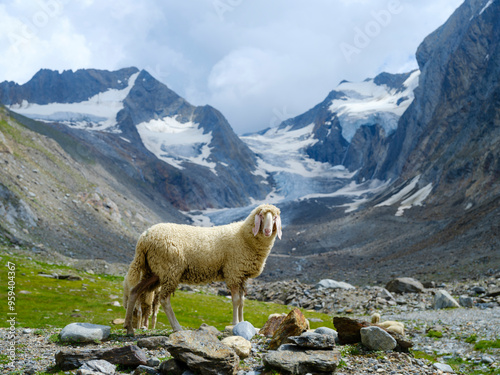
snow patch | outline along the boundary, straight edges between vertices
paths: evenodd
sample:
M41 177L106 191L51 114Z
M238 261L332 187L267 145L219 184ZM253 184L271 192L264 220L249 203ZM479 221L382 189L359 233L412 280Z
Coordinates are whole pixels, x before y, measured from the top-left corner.
M495 0L489 0L479 13L480 16L494 1Z
M428 196L432 190L432 183L430 183L406 199L402 201L400 206L399 206L395 216L401 216L404 214L404 210L408 209L414 206L422 206L423 202Z
M428 197L432 190L432 183L430 183L424 187L412 194L410 193L415 189L417 184L420 179L421 175L417 175L419 176L414 177L411 182L400 191L389 198L385 201L376 205L375 207L390 206L395 204L401 201L395 216L401 216L404 214L404 210L408 209L414 206L421 206L426 198Z
M354 83L350 82L343 82L338 86L336 90L345 94L344 98L332 100L329 107L330 112L337 114L342 128L342 135L350 143L357 129L363 125L377 123L383 127L387 134L393 132L396 128L399 119L414 99L413 91L418 85L419 71L414 71L403 84L404 89L400 90L383 85L379 85L375 84L373 79L367 80L363 82Z
M178 115L174 117L165 117L161 119L156 119L141 123L136 127L145 147L161 160L179 169L184 169L183 163L191 163L203 166L208 168L215 174L217 174L215 168L217 163L208 161L211 154L211 149L209 146L212 140L212 133L203 134L203 130L198 124L191 121L183 123L177 120Z
M62 123L68 126L86 130L101 131L116 133L122 132L116 128L116 117L119 111L123 109L123 101L128 95L135 82L139 72L131 75L128 80L128 86L122 90L112 89L97 94L85 101L74 103L51 103L43 105L28 102L25 100L20 104L9 105L9 109L32 119L51 122L54 121Z

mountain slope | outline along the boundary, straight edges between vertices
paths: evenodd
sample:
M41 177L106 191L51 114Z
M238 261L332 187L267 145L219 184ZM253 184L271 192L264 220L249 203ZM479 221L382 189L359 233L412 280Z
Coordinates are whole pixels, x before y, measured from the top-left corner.
M66 71L59 73L43 69L24 85L7 82L0 83L0 100L12 110L31 118L47 122L61 131L79 139L81 143L95 151L95 155L118 179L123 173L139 182L144 181L158 191L171 203L183 210L215 207L238 206L250 203L250 199L264 199L269 190L268 182L253 173L256 167L256 157L236 135L220 112L209 106L195 107L144 71L139 71L135 68L127 68L114 72L91 70Z
M34 252L53 250L71 257L88 259L101 258L111 261L128 262L133 256L136 240L140 233L152 224L160 221L187 222L188 220L173 207L161 201L161 197L129 190L122 182L118 181L99 164L92 161L92 155L82 148L75 148L74 158L52 139L30 130L16 120L5 107L0 107L0 163L2 170L0 177L0 234L15 244L30 246ZM78 141L50 127L51 135L67 148ZM75 159L88 158L83 164Z
M354 281L387 281L388 277L405 275L425 279L452 279L464 274L480 275L500 267L500 112L500 52L500 1L473 0L464 2L443 26L427 37L416 52L421 73L413 101L399 120L397 128L387 139L379 159L373 169L375 178L389 183L358 206L358 210L346 215L340 206L323 209L324 201L304 202L301 211L310 213L288 227L291 238L284 244L278 244L276 254L268 263L275 269L287 269L286 276L308 278L311 274ZM281 276L275 272L270 277Z

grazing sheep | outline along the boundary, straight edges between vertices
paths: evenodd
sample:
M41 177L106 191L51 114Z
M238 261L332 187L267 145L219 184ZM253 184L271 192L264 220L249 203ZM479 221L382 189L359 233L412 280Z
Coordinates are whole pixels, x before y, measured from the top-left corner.
M133 311L133 322L132 324L134 328L138 328L149 329L149 318L151 315L151 328L154 329L156 325L157 315L159 308L159 296L158 291L152 291L144 292L139 297ZM129 270L124 278L123 287L124 292L123 297L123 306L127 308L129 298L132 287L139 283L141 276L132 270Z
M155 225L150 228L141 235L137 243L135 256L128 271L141 275L140 280L130 292L126 307L127 311L124 325L129 335L134 335L133 312L138 298L145 293L153 291L160 287L159 300L174 331L182 330L171 307L170 297L175 291L179 283L198 284L216 281L225 281L231 292L233 308L233 325L243 320L244 288L247 279L259 276L264 268L265 262L274 244L276 236L282 238L280 211L276 206L266 204L255 208L244 221L213 227L197 227L186 225L164 223Z
M400 322L396 321L388 321L380 322L380 318L381 318L380 314L376 313L375 313L371 316L372 319L372 323L384 328L389 332L397 333L403 335L404 337L404 324Z

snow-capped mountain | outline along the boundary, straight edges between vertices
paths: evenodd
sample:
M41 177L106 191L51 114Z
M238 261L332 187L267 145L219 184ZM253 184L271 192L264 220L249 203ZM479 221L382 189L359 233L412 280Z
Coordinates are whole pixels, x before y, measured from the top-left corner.
M348 211L354 209L358 203L384 186L384 181L373 179L364 180L359 175L359 168L377 162L374 158L376 142L381 143L396 130L399 119L413 100L413 91L418 84L419 70L404 74L395 74L383 73L374 78L357 83L343 81L327 97L324 101L305 113L296 117L285 121L277 127L261 132L241 137L258 156L258 169L262 175L271 175L275 184L275 191L271 198L280 201L333 197L345 197L342 203Z
M260 175L253 173L256 168L256 157L236 135L220 112L209 106L195 107L146 72L133 68L125 68L115 72L92 70L65 71L61 73L42 69L27 84L21 85L11 82L0 82L0 101L11 110L29 118L64 127L63 131L70 133L82 142L94 148L94 152L113 160L111 168L118 174L124 174L140 181L146 182L165 196L169 202L181 209L217 208L250 204L252 199L263 200L270 190L268 182Z

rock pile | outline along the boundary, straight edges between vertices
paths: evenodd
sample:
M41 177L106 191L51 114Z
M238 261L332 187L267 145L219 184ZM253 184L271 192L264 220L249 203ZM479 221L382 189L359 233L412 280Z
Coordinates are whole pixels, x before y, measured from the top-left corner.
M345 307L330 311L336 331L324 326L311 332L303 312L291 305L289 315L271 315L265 325L258 331L247 321L220 332L214 327L203 325L198 329L172 333L168 331L147 331L145 336L132 338L117 334L109 336L109 327L78 323L71 324L58 332L60 343L53 343L54 332L48 332L44 338L28 329L16 333L17 344L31 349L29 355L20 355L14 366L0 363L0 372L22 371L28 374L49 370L54 364L64 371L73 371L82 375L111 374L123 371L134 374L224 374L255 375L273 370L281 373L300 374L311 373L315 374L404 373L431 374L452 372L445 360L454 357L490 372L498 370L499 356L492 352L482 353L473 351L474 344L468 341L473 337L495 341L500 333L499 298L497 279L476 285L463 283L456 285L428 285L420 292L400 292L379 287L341 289L336 285L332 290L324 285L335 285L329 282L320 287L302 284L298 282L262 284L254 281L248 288L249 296L259 296L279 301L290 293L298 304L311 305L304 299L309 298L315 305L325 301L323 309L336 301ZM404 321L406 336L401 336L379 325L370 323L369 313L378 307L386 319L388 314L392 320ZM423 352L440 359L434 363L407 355L410 349ZM442 309L451 301L457 303L458 299L472 302L470 308ZM0 329L0 337L5 342L9 331ZM210 286L215 294L222 286L217 284ZM67 336L76 327L76 336ZM0 350L6 348L0 339ZM377 351L377 358L372 357L373 351ZM443 337L435 340L437 333Z

